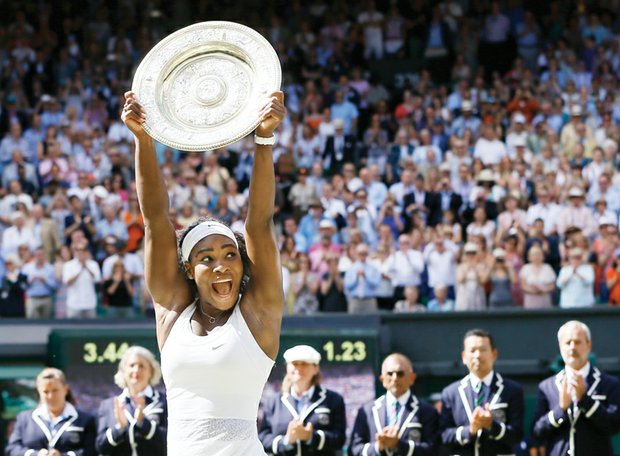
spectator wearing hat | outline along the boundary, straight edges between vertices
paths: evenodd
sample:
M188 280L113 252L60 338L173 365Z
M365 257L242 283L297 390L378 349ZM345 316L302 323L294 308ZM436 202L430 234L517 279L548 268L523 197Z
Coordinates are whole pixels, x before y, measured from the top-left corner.
M459 311L466 310L479 310L486 309L486 295L484 287L488 279L489 271L485 263L480 260L478 246L472 242L467 242L463 249L463 255L461 263L458 265L456 275L456 293L455 310Z
M47 261L45 249L40 245L34 252L34 261L24 265L22 271L27 278L26 301L26 317L35 319L40 318L46 319L52 317L53 299L57 286L55 269L51 263Z
M0 317L5 318L23 318L26 316L25 307L25 291L28 286L27 276L20 271L21 263L19 257L15 254L10 254L4 258L4 273L1 280L0 299Z
M471 131L473 135L477 135L482 121L476 116L474 114L474 110L472 102L468 100L463 100L461 104L461 112L460 116L456 117L451 124L451 129L453 134L461 139L467 130Z
M393 353L384 358L381 368L381 374L379 379L387 392L374 400L365 404L358 410L351 436L350 452L351 456L406 455L415 455L430 456L435 454L438 435L438 415L433 406L417 397L412 390L416 377L411 360L403 354Z
M319 242L320 238L319 225L324 215L324 210L323 206L318 198L313 198L309 200L309 210L303 215L299 221L298 232L303 238L303 243L298 243L296 238L296 244L299 251L307 253L311 245Z
M518 111L512 116L512 125L509 132L506 136L506 145L510 158L514 160L516 154L515 149L517 145L525 147L527 143L528 133L526 126L526 118L524 114Z
M580 229L586 237L594 236L596 229L593 217L590 209L584 205L584 193L582 189L576 186L570 188L568 195L569 205L563 208L560 212L558 219L558 233L563 236L568 226L574 226Z
M346 439L346 420L344 399L337 393L322 386L320 368L321 354L308 345L297 345L285 351L283 357L286 363L286 373L282 383L281 393L269 397L262 405L263 417L259 431L259 437L266 452L273 455L308 455L335 456L340 453Z
M591 265L584 263L584 251L580 248L574 248L569 251L569 262L561 269L556 282L557 287L560 289L560 308L592 307L595 303L594 290L594 283L595 277L594 270Z

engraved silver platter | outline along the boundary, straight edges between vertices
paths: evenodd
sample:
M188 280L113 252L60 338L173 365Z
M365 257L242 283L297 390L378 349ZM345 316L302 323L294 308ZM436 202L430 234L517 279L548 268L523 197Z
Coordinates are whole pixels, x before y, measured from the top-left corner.
M258 114L268 94L281 88L281 68L277 54L269 42L255 30L237 23L221 21L210 21L191 25L169 35L152 48L139 65L133 79L132 89L147 113L147 119L143 127L154 139L173 148L189 151L204 151L219 148L237 141L251 133L259 124Z

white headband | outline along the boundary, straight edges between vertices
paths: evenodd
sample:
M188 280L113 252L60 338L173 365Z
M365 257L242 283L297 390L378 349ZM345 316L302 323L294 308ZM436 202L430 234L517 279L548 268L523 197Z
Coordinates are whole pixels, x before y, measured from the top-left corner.
M232 240L237 248L239 248L237 240L232 230L228 226L216 221L205 221L193 228L184 238L181 247L181 255L183 261L188 261L190 253L196 244L203 239L208 236L217 234L225 236Z

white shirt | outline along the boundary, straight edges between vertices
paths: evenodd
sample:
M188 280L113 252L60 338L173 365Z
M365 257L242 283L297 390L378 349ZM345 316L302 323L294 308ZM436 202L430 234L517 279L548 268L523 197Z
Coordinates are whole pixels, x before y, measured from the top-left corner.
M541 203L537 203L537 204L530 206L527 211L527 223L530 227L534 224L535 220L539 218L543 220L544 224L544 234L548 235L557 230L557 222L560 211L560 207L553 203L548 203L546 206Z
M143 274L144 267L139 256L134 253L125 253L122 258L125 270L133 275L142 276ZM111 277L112 275L114 264L118 261L119 257L117 253L106 258L105 259L102 264L102 275L104 279Z
M494 370L491 370L485 377L481 379L476 376L475 374L471 373L469 375L469 380L473 389L477 389L479 383L482 382L488 387L492 386L491 385L494 374Z
M421 282L421 274L424 268L424 262L422 253L416 250L410 249L406 252L399 250L390 255L390 260L392 276L392 282L394 286L419 286Z
M434 288L437 284L442 283L447 286L454 286L456 282L456 252L458 248L455 244L446 242L444 251L441 253L435 248L434 244L427 245L424 251L424 256L428 270L428 282L430 287Z
M101 274L99 266L97 262L93 260L87 260L85 266L88 270L83 269L82 265L78 259L72 259L63 265L62 274L62 280L65 285L72 278L79 273L78 277L71 285L67 285L67 293L66 304L68 309L77 310L88 310L95 309L97 304L97 297L95 289L95 284L101 280Z
M14 226L9 226L2 234L2 243L1 252L3 257L5 258L10 254L17 254L19 246L24 244L28 246L31 251L37 246L38 241L32 228L25 226L20 230Z
M474 158L480 158L485 165L497 165L507 154L506 147L502 141L496 139L492 141L490 141L485 138L480 138L476 143L474 153Z

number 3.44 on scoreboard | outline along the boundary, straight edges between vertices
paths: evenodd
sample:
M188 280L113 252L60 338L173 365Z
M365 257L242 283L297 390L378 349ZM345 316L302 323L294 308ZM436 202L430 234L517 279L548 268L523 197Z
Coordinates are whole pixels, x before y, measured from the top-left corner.
M88 364L92 364L115 363L119 362L125 352L130 347L126 341L118 344L115 342L110 342L106 344L97 344L93 342L85 342L83 345L83 361Z

